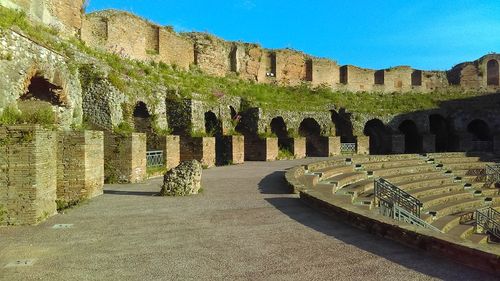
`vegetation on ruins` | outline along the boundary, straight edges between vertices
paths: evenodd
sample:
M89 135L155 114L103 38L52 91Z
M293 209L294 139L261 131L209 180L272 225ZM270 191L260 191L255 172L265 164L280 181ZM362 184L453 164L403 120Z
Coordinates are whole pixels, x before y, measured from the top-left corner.
M394 93L390 94L358 92L336 92L326 86L313 88L307 83L294 87L285 87L272 84L260 84L243 80L234 75L230 75L226 77L215 77L205 74L193 65L189 71L183 71L174 66L170 66L164 63L134 61L103 51L88 47L81 41L75 38L65 38L59 37L56 30L45 26L32 24L27 19L26 15L20 12L0 7L0 28L19 30L38 43L64 55L68 58L69 67L75 71L79 71L83 86L98 79L107 79L115 88L131 97L140 96L151 96L159 92L166 92L173 98L190 97L195 93L205 101L215 103L220 95L238 96L246 100L244 104L250 107L260 107L264 109L279 109L293 111L322 111L330 109L334 106L338 108L345 108L351 112L381 116L386 116L438 107L440 102L445 100L466 98L478 94L459 90L428 93ZM10 121L13 116L3 116L0 122ZM119 132L129 128L115 128ZM97 64L97 68L88 64Z

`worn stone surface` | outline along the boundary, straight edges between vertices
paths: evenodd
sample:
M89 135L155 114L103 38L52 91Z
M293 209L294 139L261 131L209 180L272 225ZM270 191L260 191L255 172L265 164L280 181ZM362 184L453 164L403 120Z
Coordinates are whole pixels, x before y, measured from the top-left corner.
M207 168L214 167L216 163L216 152L215 145L216 145L214 137L196 137L194 138L186 136L181 136L180 143L180 160L183 161L193 160L197 160L202 163L203 166Z
M161 196L184 196L198 194L201 187L202 164L196 160L182 162L178 167L172 169L165 174L162 187L160 193Z

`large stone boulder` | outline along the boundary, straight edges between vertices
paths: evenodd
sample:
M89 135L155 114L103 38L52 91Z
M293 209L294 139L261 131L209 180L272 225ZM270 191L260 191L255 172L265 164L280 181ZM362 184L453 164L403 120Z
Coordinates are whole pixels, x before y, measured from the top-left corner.
M198 194L201 187L201 183L202 167L201 163L196 160L192 160L183 162L177 167L170 170L164 176L164 182L160 192L160 196L185 196L194 194Z

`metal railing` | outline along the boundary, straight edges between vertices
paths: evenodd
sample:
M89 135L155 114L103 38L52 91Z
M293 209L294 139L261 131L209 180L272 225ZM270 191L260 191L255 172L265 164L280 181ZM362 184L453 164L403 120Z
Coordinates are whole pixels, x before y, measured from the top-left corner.
M487 164L486 167L486 181L484 185L485 188L489 188L492 185L496 183L500 183L500 164L496 163L498 164Z
M147 151L146 155L147 163L147 167L160 167L164 165L164 162L163 151Z
M420 200L419 200L403 190L394 185L382 178L375 181L375 197L381 202L386 203L388 207L396 205L406 210L415 216L420 218L420 210L423 205Z
M341 143L341 154L356 154L357 152L357 144L355 143Z
M438 232L442 232L442 231L416 216L404 209L396 205L393 205L393 218L397 220L401 221L414 225L433 230Z
M494 236L498 239L500 239L500 212L490 207L485 208L476 210L476 231L481 231Z

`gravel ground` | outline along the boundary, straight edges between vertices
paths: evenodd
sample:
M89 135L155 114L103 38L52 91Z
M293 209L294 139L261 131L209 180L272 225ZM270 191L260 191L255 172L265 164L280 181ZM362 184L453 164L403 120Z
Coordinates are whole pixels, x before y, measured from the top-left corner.
M406 280L498 280L491 276L363 232L337 221L332 220L302 204L295 195L288 195L282 176L284 169L313 160L297 160L270 163L250 162L240 166L222 167L204 171L203 178L204 191L201 195L185 198L165 198L154 196L160 189L161 180L157 179L138 185L110 185L105 187L105 194L64 214L55 216L38 226L0 228L0 280ZM21 267L5 267L8 263L21 259L34 259L34 265ZM54 224L75 224L71 229L52 229Z

